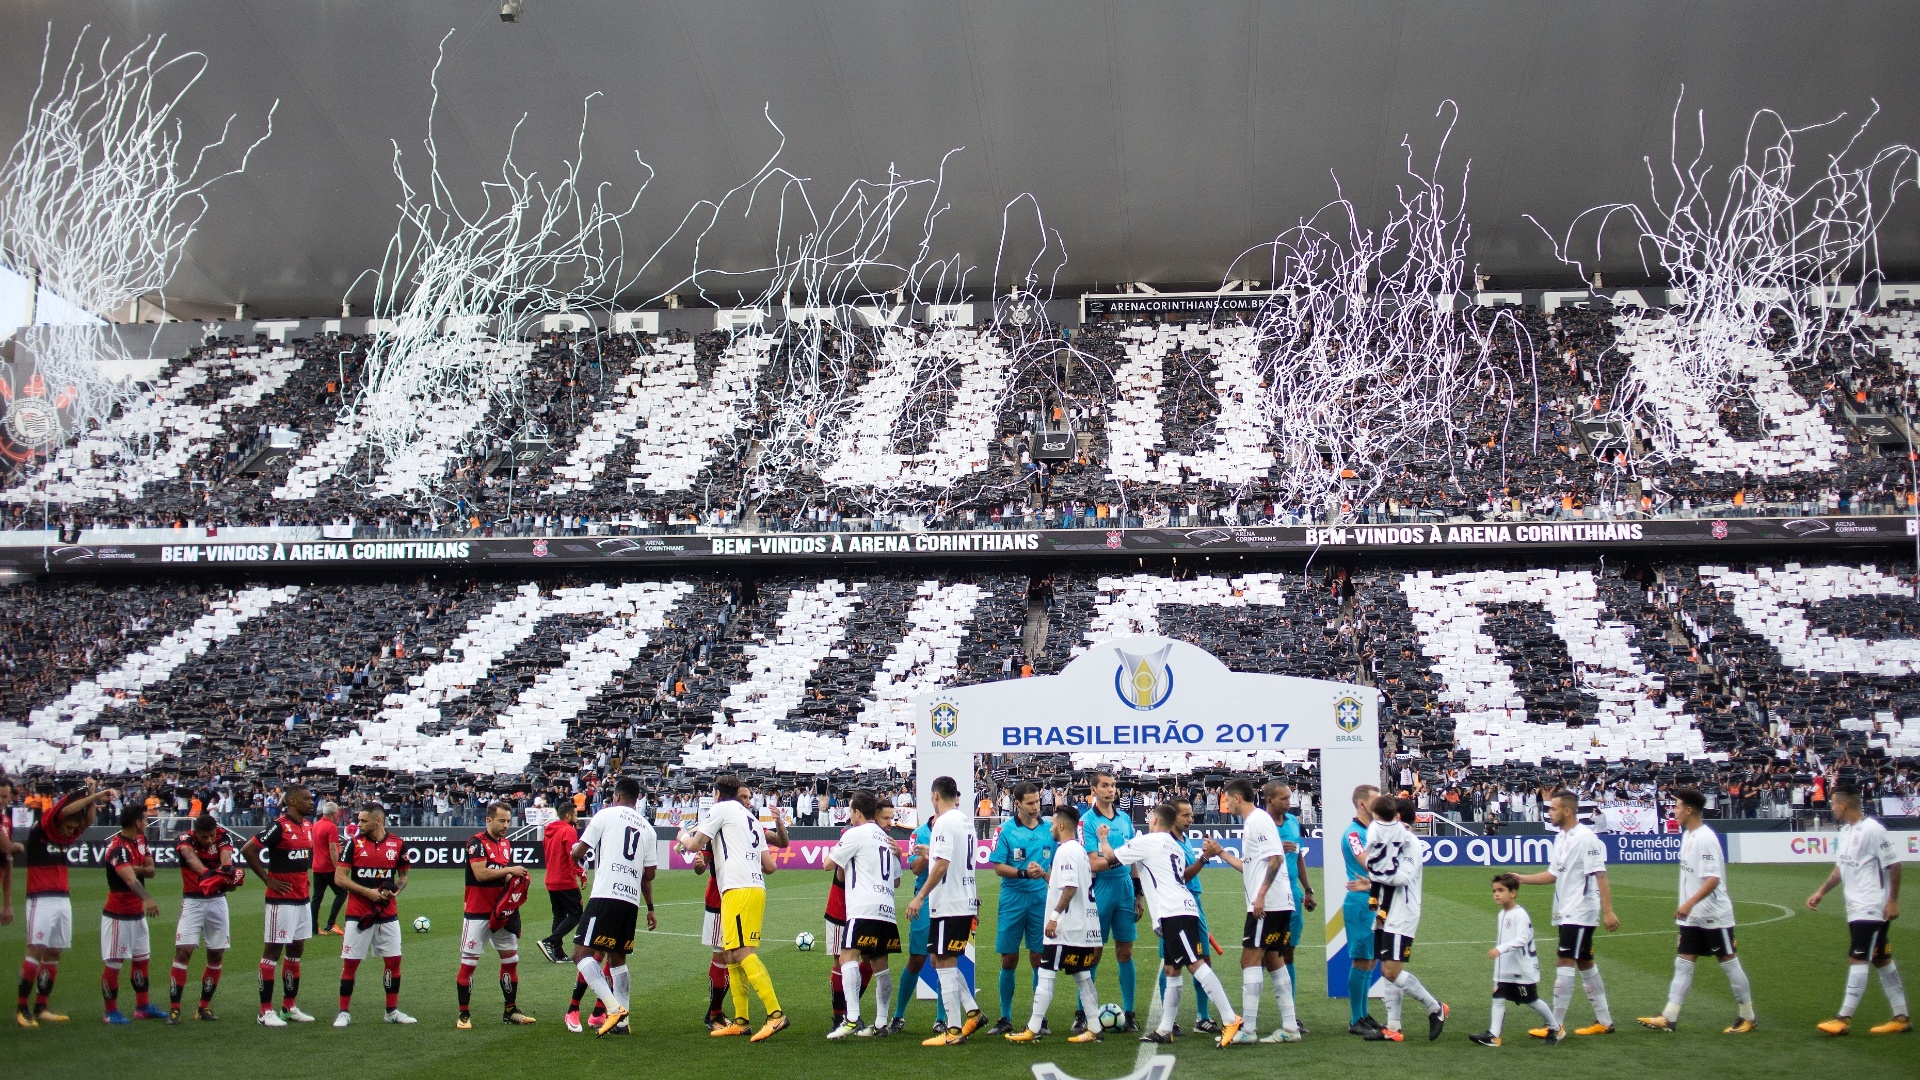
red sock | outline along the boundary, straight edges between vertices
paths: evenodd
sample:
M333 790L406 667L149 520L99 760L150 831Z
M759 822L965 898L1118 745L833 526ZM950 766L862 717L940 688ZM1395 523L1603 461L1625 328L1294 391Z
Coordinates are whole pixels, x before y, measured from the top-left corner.
M870 962L864 960L860 963L861 985L860 990L863 995L871 982L873 972Z
M204 967L198 1004L203 1009L208 1007L212 996L220 981L222 968L220 964L209 963Z
M339 1008L341 1012L349 1012L357 971L361 961L349 958L342 961L342 967L339 994Z
M36 987L34 1007L36 1013L46 1008L53 987L57 978L59 966L57 961L44 961L40 966Z
M729 973L726 965L710 962L709 973L710 988L722 990L727 989L729 982Z
M131 963L131 982L136 998L136 1008L144 1009L149 1005L150 973L149 965L150 958L135 958Z
M276 961L264 957L259 964L259 977L260 997L259 1012L263 1015L270 1011L276 971Z
M178 1007L181 1003L184 993L184 989L190 973L188 965L176 959L170 966L169 975L169 998L171 1006Z
M401 956L390 956L384 958L384 985L387 1011L397 1011L401 972Z
M31 996L39 975L40 961L28 956L21 961L17 1004L18 1010L24 1013L29 1009Z
M301 960L294 958L285 958L282 962L281 969L283 988L282 1008L290 1011L295 1007L301 973Z
M477 963L463 959L456 977L456 985L459 1008L461 1013L465 1014L469 1011L472 979L476 969Z
M103 997L106 1011L111 1012L117 1011L117 1000L121 967L118 962L113 962L106 965L103 969L101 984Z

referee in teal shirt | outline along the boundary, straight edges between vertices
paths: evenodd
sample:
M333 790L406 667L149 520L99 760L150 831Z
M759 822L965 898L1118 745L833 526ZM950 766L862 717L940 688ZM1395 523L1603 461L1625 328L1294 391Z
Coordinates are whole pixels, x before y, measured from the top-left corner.
M1013 1032L1011 1017L1020 947L1025 942L1036 981L1044 950L1045 904L1052 859L1056 845L1050 824L1041 820L1039 791L1033 783L1021 782L1011 790L1014 815L1002 825L990 859L991 868L1000 878L996 947L1001 967L999 981L1000 1018L990 1033L1004 1035Z

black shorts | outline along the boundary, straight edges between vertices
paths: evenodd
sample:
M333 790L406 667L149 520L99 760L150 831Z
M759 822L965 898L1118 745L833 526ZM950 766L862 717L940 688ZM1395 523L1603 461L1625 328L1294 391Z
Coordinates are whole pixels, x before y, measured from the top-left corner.
M1048 970L1057 972L1074 973L1092 970L1099 953L1099 947L1072 947L1060 944L1050 944L1045 946L1042 956L1042 966Z
M1889 922L1882 920L1849 921L1850 946L1848 953L1849 959L1856 962L1865 961L1878 965L1893 959L1888 936Z
M548 890L548 896L554 922L559 922L568 917L581 915L583 911L583 905L580 888Z
M637 906L626 901L610 898L592 898L587 901L582 918L574 935L575 944L590 949L630 954L634 948L638 910Z
M972 935L974 916L952 916L932 919L929 928L929 954L935 956L959 957L963 955Z
M1733 927L1711 928L1689 926L1681 926L1678 933L1677 953L1686 956L1710 956L1723 960L1734 957L1738 951Z
M1291 917L1293 913L1289 910L1275 911L1270 910L1258 916L1250 912L1246 914L1243 931L1242 947L1246 949L1259 949L1270 952L1282 951L1292 947L1291 932Z
M1375 941L1375 961L1410 962L1414 940L1413 936L1391 933L1383 929L1376 929L1374 937Z
M1596 928L1592 926L1562 923L1558 928L1558 942L1556 954L1559 959L1587 962L1594 960L1593 946Z
M1518 1005L1529 1005L1538 1000L1538 983L1520 983L1500 982L1495 985L1492 997L1497 1000L1503 999Z
M873 959L900 952L901 943L898 923L886 920L854 919L843 934L843 949L855 950L868 959Z
M1167 966L1186 967L1200 962L1206 959L1207 939L1197 915L1177 915L1161 919L1157 928L1161 936L1163 960Z

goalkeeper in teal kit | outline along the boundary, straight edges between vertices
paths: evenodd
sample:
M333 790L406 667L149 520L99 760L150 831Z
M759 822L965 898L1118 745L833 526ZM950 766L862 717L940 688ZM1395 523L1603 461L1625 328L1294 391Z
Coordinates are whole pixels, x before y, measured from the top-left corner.
M1343 916L1349 961L1348 993L1350 1012L1349 1034L1364 1035L1381 1027L1368 1013L1368 997L1375 965L1374 940L1374 913L1371 895L1371 879L1366 862L1367 827L1374 820L1368 804L1379 792L1373 785L1362 785L1353 792L1355 816L1342 832L1340 844L1348 890L1344 897Z
M1117 865L1094 874L1092 892L1103 942L1113 940L1124 1017L1120 1032L1139 1032L1135 1010L1137 979L1132 950L1137 934L1136 922L1145 909L1137 881L1129 866ZM1112 772L1096 771L1090 791L1090 803L1081 820L1082 844L1090 851L1100 851L1099 828L1105 826L1109 831L1108 840L1116 850L1136 834L1130 815L1117 808L1118 783ZM1073 1033L1084 1031L1090 1019L1076 1012Z
M1000 878L996 948L1001 964L999 980L1000 1018L990 1033L1004 1035L1014 1031L1011 1016L1021 944L1025 943L1036 981L1042 961L1046 920L1045 904L1055 843L1050 823L1041 819L1038 788L1023 781L1011 790L1014 813L1001 827L990 859L991 867Z

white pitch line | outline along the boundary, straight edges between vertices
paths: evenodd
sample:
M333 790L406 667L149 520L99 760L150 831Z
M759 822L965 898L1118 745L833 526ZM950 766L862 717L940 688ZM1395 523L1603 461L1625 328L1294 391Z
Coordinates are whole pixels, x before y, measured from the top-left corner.
M1734 900L1733 903L1766 906L1781 912L1778 916L1756 922L1740 924L1738 928L1749 928L1778 922L1795 917L1796 912L1784 905L1770 902L1746 900ZM1606 938L1597 940L1643 936L1671 935L1677 928L1671 929L1608 934ZM1458 941L1419 942L1424 946L1488 945L1487 939L1475 939Z

